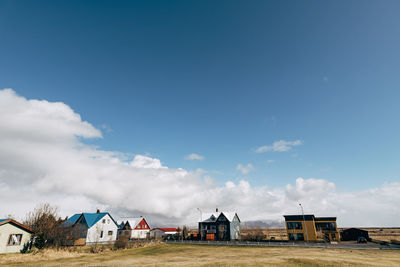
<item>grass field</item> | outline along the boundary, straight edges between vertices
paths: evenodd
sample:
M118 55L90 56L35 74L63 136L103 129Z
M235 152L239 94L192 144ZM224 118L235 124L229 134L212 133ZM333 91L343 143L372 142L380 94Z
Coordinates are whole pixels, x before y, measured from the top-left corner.
M97 254L91 254L87 251L76 252L48 250L35 254L24 255L20 254L8 255L0 255L0 266L119 266L400 266L400 251L374 250L355 250L333 249L299 248L250 247L235 247L167 244L156 244L145 247L115 251L108 251Z

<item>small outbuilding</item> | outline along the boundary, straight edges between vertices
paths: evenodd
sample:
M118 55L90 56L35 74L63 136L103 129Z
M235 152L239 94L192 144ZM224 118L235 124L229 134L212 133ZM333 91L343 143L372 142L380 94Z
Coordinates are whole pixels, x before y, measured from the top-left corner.
M153 228L155 229L151 229L150 234L150 238L157 239L159 239L164 238L168 236L172 236L178 233L178 229L176 228Z
M357 241L359 237L364 237L367 241L371 241L370 237L369 236L368 231L356 228L349 228L341 231L340 236L341 234L341 240L344 241Z
M28 227L12 219L0 219L0 253L13 253L20 252L24 245L30 241L33 231Z

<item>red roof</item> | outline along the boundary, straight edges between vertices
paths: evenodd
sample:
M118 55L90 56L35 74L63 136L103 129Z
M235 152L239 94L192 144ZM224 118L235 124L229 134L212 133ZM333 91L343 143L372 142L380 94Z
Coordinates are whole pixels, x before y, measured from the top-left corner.
M157 228L165 232L172 232L177 231L177 228Z

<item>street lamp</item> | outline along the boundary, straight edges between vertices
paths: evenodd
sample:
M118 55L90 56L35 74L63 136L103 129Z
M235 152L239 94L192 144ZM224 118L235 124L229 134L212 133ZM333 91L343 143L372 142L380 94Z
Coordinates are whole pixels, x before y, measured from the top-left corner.
M308 242L308 234L305 218L304 211L302 206L300 202L299 205L301 207L302 213L304 224L306 236L306 242Z
M202 212L199 207L198 209L197 207L197 209L200 213L200 223L202 220Z

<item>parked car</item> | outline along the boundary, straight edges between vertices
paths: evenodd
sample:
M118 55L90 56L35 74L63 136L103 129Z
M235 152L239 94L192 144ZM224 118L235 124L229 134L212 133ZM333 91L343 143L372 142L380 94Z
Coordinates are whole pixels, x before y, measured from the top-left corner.
M357 239L357 243L367 243L367 239L364 237L358 237Z

